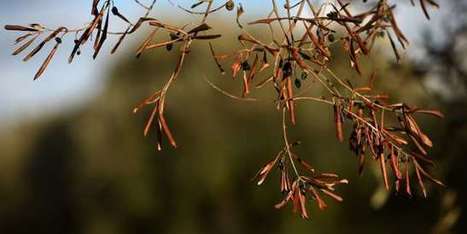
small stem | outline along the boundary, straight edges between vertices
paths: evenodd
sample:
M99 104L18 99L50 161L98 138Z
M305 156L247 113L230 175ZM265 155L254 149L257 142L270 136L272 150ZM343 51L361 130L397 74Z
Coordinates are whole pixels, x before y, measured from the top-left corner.
M327 100L320 98L314 97L302 96L300 97L294 97L293 100L310 100L322 103L325 103L330 105L334 105L336 104L332 101Z
M281 21L279 21L279 24L282 31L284 35L284 37L286 40L288 45L290 45L290 40L287 35L287 33ZM278 10L276 0L272 0L273 10L274 14L279 18L280 16L278 12Z
M297 177L300 181L302 180L300 175L294 162L292 153L290 149L290 145L288 139L287 133L286 116L287 111L285 107L281 109L283 110L282 118L283 136L283 137L287 154L290 162Z
M381 109L388 110L386 111L396 112L396 110L395 109L386 107L376 103L371 100L363 95L355 91L343 81L339 78L337 76L333 71L328 68L326 68L326 69L331 76L340 84L347 89L353 94L351 95L355 95L359 97L365 101Z

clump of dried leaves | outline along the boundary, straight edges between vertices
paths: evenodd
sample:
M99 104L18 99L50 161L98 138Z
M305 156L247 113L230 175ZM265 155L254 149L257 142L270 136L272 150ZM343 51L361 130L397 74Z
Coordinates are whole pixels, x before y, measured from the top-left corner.
M173 50L174 46L179 46L179 58L174 70L164 85L134 108L134 112L146 107L153 108L143 133L147 136L151 130L155 130L157 137L157 149L161 151L163 137L174 147L178 146L164 116L167 94L179 75L194 42L207 41L215 63L222 74L226 73L225 64L229 64L232 78L241 77L243 95L237 96L229 93L208 81L210 85L222 93L235 99L248 101L256 99L248 97L253 88L264 88L268 83L277 96L275 102L278 110L282 112L282 132L284 144L281 151L269 162L260 169L256 177L258 185L262 185L273 169L280 171L280 190L285 198L274 207L280 208L291 202L295 211L299 212L304 219L309 217L306 207L307 200L314 200L321 210L327 207L323 195L340 202L342 198L335 193L335 186L349 182L332 173L319 173L308 163L292 151L299 142L290 143L287 134L288 123L294 125L297 121L295 103L301 101L314 101L332 106L338 142L345 142L344 124L351 125L352 129L348 141L351 151L357 156L360 174L368 158L378 162L383 178L385 187L389 190L392 183L397 192L413 195L412 181L417 182L422 192L426 197L425 180L441 185L440 181L432 177L426 168L434 163L427 155L427 149L432 148L432 142L417 124L415 115L426 114L442 118L440 111L415 108L403 103L388 103L388 96L376 92L372 86L375 74L369 79L368 86L354 87L351 81L337 76L329 65L333 59L330 46L339 42L348 56L350 67L360 74L359 58L371 52L376 40L387 40L393 49L396 59L400 59L397 43L404 49L409 42L398 26L393 11L397 7L388 0L364 1L360 4L342 0L328 0L318 4L308 0L270 0L268 13L265 17L248 23L241 21L244 10L239 0L203 0L186 7L169 2L186 13L200 18L199 22L177 26L149 16L151 11L156 5L156 0L146 3L136 0L134 4L146 10L144 16L133 22L123 15L112 0L93 0L91 8L92 20L82 28L72 29L65 27L51 29L39 24L5 26L6 30L16 31L21 34L16 40L18 47L12 55L18 55L32 46L34 42L41 40L23 59L27 62L49 43L55 44L33 79L38 79L44 72L65 38L74 34L74 46L69 59L70 64L86 44L92 44L95 59L111 35L119 38L110 53L115 53L124 40L144 25L152 30L136 51L136 56L157 48ZM215 12L232 11L236 7L235 21L240 31L238 38L242 48L229 54L217 54L211 42L221 37L209 25L209 16ZM270 32L269 42L260 40L246 29L250 27L259 26L266 27ZM305 85L321 85L327 92L327 96L304 95L307 87L301 87ZM122 32L110 32L109 26L113 20L122 20L127 26ZM428 19L428 6L439 7L433 0L419 0L419 4ZM160 33L169 34L169 40L154 43L155 36ZM261 81L254 80L260 74L267 78ZM352 6L358 4L358 8Z

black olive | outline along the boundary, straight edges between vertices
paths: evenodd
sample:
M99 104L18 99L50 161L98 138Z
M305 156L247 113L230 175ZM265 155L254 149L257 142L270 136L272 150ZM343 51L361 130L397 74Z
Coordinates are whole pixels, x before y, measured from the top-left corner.
M299 51L299 53L303 59L307 60L311 60L311 57L309 55L302 51Z
M225 7L228 11L232 11L234 8L235 4L233 0L229 0L226 4Z
M241 65L243 70L245 71L249 71L251 68L248 62L248 61L245 60Z
M166 47L167 51L171 51L173 48L173 43L169 43L171 44L167 44Z
M283 75L284 77L288 77L292 75L292 66L290 62L288 61L285 63L284 64L282 70L283 71Z
M55 40L58 44L61 44L62 43L62 39L58 37L56 37Z
M385 32L383 31L379 31L377 35L382 38L386 37L385 36Z
M119 13L118 9L116 8L118 7L113 6L115 7L112 7L111 11L114 15L118 15Z
M301 85L301 81L299 79L295 79L294 83L296 87L296 88L300 89L302 84Z
M328 18L333 19L337 19L338 15L338 13L334 11L330 12L327 14L327 16Z
M335 41L335 37L334 34L330 33L330 35L329 33L327 37L329 42L334 42Z

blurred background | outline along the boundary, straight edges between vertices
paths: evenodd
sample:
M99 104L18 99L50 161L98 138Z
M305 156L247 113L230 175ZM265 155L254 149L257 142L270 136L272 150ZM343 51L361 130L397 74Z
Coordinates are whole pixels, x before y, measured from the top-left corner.
M341 205L329 200L330 207L323 212L311 205L312 220L303 220L291 213L291 207L278 211L272 206L282 198L278 188L278 175L273 173L264 186L258 188L251 180L259 168L279 151L282 144L280 115L270 102L239 102L222 96L203 80L203 75L226 90L240 94L240 83L219 75L204 42L196 44L176 85L169 95L167 117L180 147L177 151L165 146L164 152L155 152L155 137L144 138L142 132L148 113L132 114L134 105L152 93L167 79L176 60L176 53L162 49L146 54L138 60L134 56L135 49L146 34L145 30L129 38L117 55L108 56L103 53L93 62L91 48L86 48L80 58L69 66L65 60L72 48L62 49L39 81L31 81L43 58L38 57L27 65L11 55L16 34L2 30L0 36L0 233L87 233L91 234L152 233L397 233L467 233L467 161L465 157L467 150L467 59L467 0L441 1L441 10L431 12L432 20L426 22L419 8L402 1L396 10L401 26L410 39L411 45L397 65L387 44L381 44L371 57L363 59L366 78L373 70L379 73L378 88L392 95L392 100L442 110L447 117L441 121L430 118L420 118L420 123L432 138L435 145L430 155L438 162L432 173L446 183L447 188L431 187L428 199L422 199L419 194L411 199L383 191L377 167L367 167L362 177L357 176L357 161L346 145L336 143L330 107L309 103L298 104L298 126L291 130L291 138L304 142L296 151L321 171L333 171L350 180L350 184L338 189L345 199ZM0 25L40 23L52 26L67 25L81 25L88 20L89 1L23 0L0 0ZM213 27L225 35L225 39L214 44L219 52L227 52L238 47L234 39L238 31L234 26L235 12L214 14ZM184 24L195 18L172 8L167 1L159 1L152 15ZM246 20L266 14L258 1L244 1ZM134 19L142 13L133 1L115 1L125 15ZM351 76L345 59L334 63L338 74ZM267 98L269 89L254 94ZM181 1L187 7L193 2Z

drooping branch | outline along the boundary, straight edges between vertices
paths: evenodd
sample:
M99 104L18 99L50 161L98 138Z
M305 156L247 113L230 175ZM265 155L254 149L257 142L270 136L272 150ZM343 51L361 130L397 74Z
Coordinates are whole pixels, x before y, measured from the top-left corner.
M328 206L320 196L324 194L339 202L344 200L334 192L336 184L347 184L347 180L341 179L334 173L317 173L311 165L294 153L294 148L299 145L298 141L290 143L288 132L300 118L296 113L296 102L311 101L329 105L334 117L336 136L339 142L345 141L347 135L350 149L358 157L358 169L361 174L367 158L374 159L380 167L385 187L390 190L392 180L396 191L412 194L410 169L412 170L424 196L426 196L425 179L442 186L440 181L431 176L427 169L433 163L426 153L433 143L416 122L415 114L427 114L442 118L441 112L416 108L403 103L391 103L388 95L380 94L373 86L374 74L365 87L355 87L351 80L336 74L331 64L336 59L330 48L339 44L348 58L350 69L361 75L363 68L360 64L360 57L370 55L376 41L385 40L391 47L397 60L401 59L399 47L404 49L409 43L398 25L393 10L397 7L386 0L377 0L376 4L364 3L358 12L351 6L355 3L335 0L317 4L309 0L270 0L266 16L246 23L242 18L246 11L238 0L201 0L188 7L170 1L173 9L198 18L198 22L180 26L151 15L157 0L147 2L134 0L134 5L143 9L142 16L135 20L127 17L112 0L93 0L91 7L92 20L82 27L74 28L64 26L53 29L40 24L22 25L7 25L4 29L20 33L13 55L19 55L43 38L25 57L25 62L38 54L47 44L56 42L33 79L41 78L67 36L74 35L74 46L69 59L70 64L80 54L83 47L91 43L94 51L93 58L97 57L112 36L118 38L111 51L112 55L134 33L143 27L149 27L150 31L136 51L136 57L160 48L172 51L175 46L179 46L178 59L172 72L165 83L137 105L134 109L135 113L146 107L152 108L143 132L146 137L153 131L157 136L157 149L162 150L165 137L171 146L177 147L174 135L165 117L169 92L179 78L194 43L205 43L220 74L226 75L229 67L233 79L241 76L241 95L236 95L225 91L205 78L209 85L224 95L237 100L253 101L253 87L260 89L270 88L277 97L271 101L282 115L282 134L284 145L279 153L257 173L258 185L262 185L273 169L277 168L280 173L280 190L285 196L276 207L281 208L291 201L295 210L304 218L310 217L306 208L306 198L312 198L322 210ZM238 42L242 48L225 54L218 54L214 41L222 37L210 25L210 15L224 10L231 11L236 7L238 11L234 20L239 29ZM264 28L270 31L270 38L262 39L249 29L256 27ZM427 6L439 7L433 0L420 0L420 7L429 19ZM110 31L110 27L116 19L125 24L120 31ZM326 92L321 96L311 92L309 88L316 85ZM157 34L169 34L170 40L156 41ZM352 125L350 135L343 131L345 125ZM310 16L304 15L305 11L312 12ZM259 76L266 77L257 82Z

